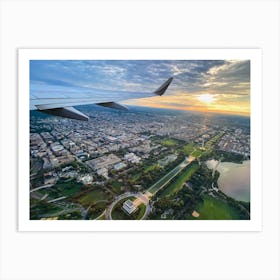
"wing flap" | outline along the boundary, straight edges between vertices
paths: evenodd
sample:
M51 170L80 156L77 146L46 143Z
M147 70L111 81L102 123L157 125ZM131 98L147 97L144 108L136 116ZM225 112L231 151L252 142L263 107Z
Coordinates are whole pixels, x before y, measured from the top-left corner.
M87 121L89 120L89 117L84 114L76 109L72 107L63 107L61 108L56 108L43 110L39 110L39 111L52 115L78 120Z
M103 103L97 103L97 105L110 108L121 110L126 111L124 110L128 110L128 108L120 104L113 102L105 102Z

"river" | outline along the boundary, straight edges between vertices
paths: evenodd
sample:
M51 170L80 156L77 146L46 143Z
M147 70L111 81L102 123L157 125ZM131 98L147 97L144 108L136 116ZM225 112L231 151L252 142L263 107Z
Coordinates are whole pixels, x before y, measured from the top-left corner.
M219 170L220 175L218 179L218 183L219 189L229 196L237 200L248 202L250 201L250 161L245 161L241 164L234 163L230 162L219 162L213 159L206 162L208 169L214 169L215 167L218 172Z

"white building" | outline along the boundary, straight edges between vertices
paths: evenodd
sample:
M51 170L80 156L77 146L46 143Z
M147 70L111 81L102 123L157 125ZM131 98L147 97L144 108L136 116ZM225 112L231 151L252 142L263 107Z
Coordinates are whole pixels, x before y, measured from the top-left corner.
M93 170L97 170L105 168L107 169L112 167L114 165L122 161L121 160L121 159L115 155L114 154L110 154L105 156L104 156L94 159L87 161L86 164L90 166Z
M127 165L125 163L121 162L116 164L115 163L114 168L117 172L118 171L126 167Z
M133 213L137 208L133 203L131 200L127 200L123 203L123 207L122 208L129 214Z
M126 155L125 153L124 159L129 162L134 163L139 163L141 160L141 158L137 156L133 153L127 153Z
M93 180L93 177L90 175L88 174L84 176L81 178L81 180L83 183L83 184L87 185L92 184Z
M177 159L177 155L175 154L169 154L171 155L167 155L165 158L158 160L158 164L163 167L176 160Z
M108 169L104 168L101 168L97 170L97 174L100 176L102 176L106 178L106 179L110 178L108 176Z

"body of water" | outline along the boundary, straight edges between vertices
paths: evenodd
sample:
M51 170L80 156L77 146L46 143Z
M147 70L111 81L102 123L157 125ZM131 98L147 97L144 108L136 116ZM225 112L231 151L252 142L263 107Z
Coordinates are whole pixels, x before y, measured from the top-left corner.
M218 181L218 185L220 190L224 192L227 195L237 200L248 202L250 201L250 161L245 161L241 164L234 163L228 162L219 162L215 160L210 160L206 162L208 168L211 169L217 168L216 169L220 174Z

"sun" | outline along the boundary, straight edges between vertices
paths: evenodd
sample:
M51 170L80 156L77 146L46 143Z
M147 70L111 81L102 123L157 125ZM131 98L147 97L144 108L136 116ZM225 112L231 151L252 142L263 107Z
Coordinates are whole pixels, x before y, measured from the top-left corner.
M213 95L209 94L202 94L198 96L197 99L202 102L209 104L210 104L215 101L215 97L214 99Z

